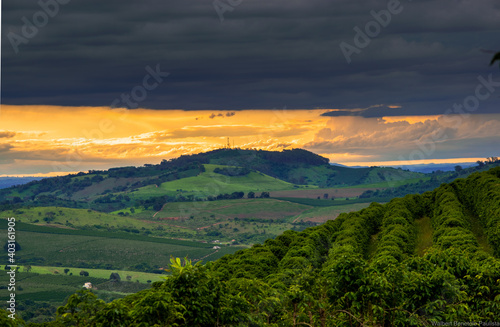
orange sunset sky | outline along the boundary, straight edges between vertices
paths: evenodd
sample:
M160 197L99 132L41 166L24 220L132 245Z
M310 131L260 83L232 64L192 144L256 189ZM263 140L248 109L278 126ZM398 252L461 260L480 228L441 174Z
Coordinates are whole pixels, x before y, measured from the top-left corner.
M49 176L64 173L131 165L139 166L148 163L154 164L180 155L207 151L225 146L228 136L235 147L274 150L294 148L303 148L329 158L331 163L338 163L346 165L402 165L416 163L435 163L474 162L489 156L498 155L497 141L500 135L500 114L492 114L461 116L422 116L366 118L358 116L328 117L320 115L333 109L303 110L275 109L271 110L215 111L152 110L144 109L129 110L98 107L18 106L2 105L0 112L0 176Z

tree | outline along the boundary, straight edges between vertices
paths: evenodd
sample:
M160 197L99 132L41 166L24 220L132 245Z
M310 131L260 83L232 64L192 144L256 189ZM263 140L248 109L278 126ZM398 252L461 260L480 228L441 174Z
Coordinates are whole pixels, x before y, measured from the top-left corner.
M111 273L110 277L110 281L114 282L121 281L121 278L119 274L117 273Z
M251 198L255 198L255 192L251 191L247 193L249 194L246 196L250 199Z
M166 288L172 296L170 300L183 306L186 310L184 317L186 326L216 326L220 320L221 301L223 296L221 280L205 266L198 263L194 265L186 257L183 264L180 258L171 258L170 270L173 275L166 280Z
M244 197L244 192L233 192L230 196L231 199L240 199Z
M65 274L67 275L70 270L69 268L65 268L64 271Z
M90 274L86 271L82 270L81 272L80 270L80 276L83 276L88 277L89 275Z
M13 198L12 203L15 204L21 203L24 201L19 197L17 196Z
M120 300L115 300L107 305L101 310L96 314L95 321L97 326L132 326L132 318L128 306ZM135 321L136 325L140 325L138 321Z
M459 165L458 165L454 167L455 171L458 173L459 173L464 169Z
M199 326L192 324L183 324L187 320L183 317L186 313L186 307L175 300L171 293L164 289L157 289L159 290L150 291L137 301L130 313L134 323L129 325L140 326ZM193 300L192 305L195 305Z
M97 298L97 296L89 290L83 289L70 296L66 304L64 306L57 308L57 320L67 326L92 326L96 315L101 309L105 307L105 302Z
M12 313L2 308L0 308L0 324L1 326L10 327L25 326L25 322L16 314L14 319L8 316Z
M268 198L270 197L270 193L268 192L262 192L260 196L260 198Z

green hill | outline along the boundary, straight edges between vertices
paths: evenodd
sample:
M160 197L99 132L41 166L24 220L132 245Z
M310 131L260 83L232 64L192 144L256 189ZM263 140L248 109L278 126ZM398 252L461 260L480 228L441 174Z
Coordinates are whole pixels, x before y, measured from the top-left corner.
M154 196L168 195L174 196L180 193L185 196L192 195L199 197L216 196L222 193L244 192L247 193L252 191L256 192L280 190L290 190L304 187L291 184L256 171L248 171L247 174L239 176L231 176L215 173L214 170L218 168L234 169L237 167L220 165L204 164L205 171L196 176L181 179L167 182L157 185L146 186L129 193L129 197L142 199ZM310 186L310 188L315 188L315 186Z
M486 325L500 320L500 166L441 186L430 192L397 198L383 205L375 203L360 211L342 214L336 219L300 232L288 231L279 236L245 250L235 252L207 265L194 264L188 260L171 259L170 267L172 275L164 281L153 283L152 288L106 304L98 299L89 291L83 291L72 296L64 306L58 309L58 320L43 326L60 326L85 321L85 326L98 326L103 322L119 325L244 326L425 326L462 323ZM76 310L83 305L87 306L88 310Z
M93 171L60 177L48 178L9 188L0 190L0 204L15 203L27 203L38 206L56 205L65 207L103 209L88 202L114 194L134 192L139 196L151 194L172 195L179 189L195 190L218 187L221 192L262 190L267 191L289 189L295 185L309 185L309 187L326 187L397 181L425 177L423 174L389 168L374 167L357 169L330 165L328 159L302 149L285 150L281 152L235 149L222 149L163 161L157 165L146 165L142 167L131 167L113 168L106 171ZM162 189L154 190L158 185L162 185ZM227 176L231 179L230 183L226 182ZM121 205L115 205L114 210L118 209ZM211 189L204 194L215 192ZM217 172L214 168L222 168Z

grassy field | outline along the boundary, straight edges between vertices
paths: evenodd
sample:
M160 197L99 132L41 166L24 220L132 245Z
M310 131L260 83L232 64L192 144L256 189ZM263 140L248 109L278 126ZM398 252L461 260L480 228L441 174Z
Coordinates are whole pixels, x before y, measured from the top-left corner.
M142 272L121 270L96 269L88 268L80 268L57 266L35 266L31 265L29 269L29 273L44 275L56 275L80 277L80 273L82 270L89 273L89 277L106 280L109 280L111 273L118 273L123 281L129 280L135 282L146 284L148 280L152 282L163 280L168 274L158 274ZM28 272L27 266L21 266L19 272ZM0 269L4 269L5 266L0 265ZM70 269L66 274L65 269ZM131 276L128 280L127 276Z
M267 198L268 199L251 199L223 200L207 202L173 203L167 203L154 219L169 225L173 228L189 228L195 233L192 237L199 238L205 235L205 239L210 240L218 239L225 242L235 239L238 243L259 242L267 238L272 238L293 227L291 218L311 209L313 207L305 205ZM249 234L259 235L257 238L248 239Z
M15 217L18 221L35 224L48 225L45 219L49 219L50 224L57 224L61 226L72 227L82 227L86 226L90 227L96 225L113 228L122 228L126 227L139 229L143 227L151 227L148 224L134 218L114 215L86 209L77 209L58 207L36 207L34 208L24 208L20 210L12 211L5 211L0 214L4 217Z
M39 232L64 235L74 235L112 239L119 239L117 243L129 240L170 244L174 246L191 246L197 248L211 248L209 244L181 241L170 238L180 238L207 242L218 240L229 242L234 239L241 244L251 244L280 234L285 230L295 228L294 224L309 222L319 223L336 218L342 212L348 212L366 207L370 203L351 203L340 197L334 201L302 198L290 198L290 202L283 199L265 198L247 199L243 199L197 202L176 202L166 203L161 211L154 214L149 211L147 215L139 209L133 213L128 208L129 216L124 217L114 214L108 214L82 209L74 209L51 207L41 207L3 212L4 217L12 216L16 217L19 229L29 232ZM46 216L52 217L50 223L43 221ZM189 253L199 251L192 248ZM257 237L249 237L253 233ZM199 257L207 254L202 252ZM43 261L44 266L49 264Z
M328 199L334 198L337 199L357 197L367 190L373 190L373 188L344 187L346 188L338 187L340 188L328 188L310 189L290 190L276 191L269 194L273 197L298 198L302 198L317 199L318 195L323 200L326 193Z
M291 222L309 221L317 223L323 223L328 220L332 220L336 218L340 214L344 212L348 212L357 211L367 207L371 204L369 203L360 203L356 204L350 204L334 206L322 207L316 207L302 213L296 216L292 217Z
M57 207L38 207L34 208L12 211L5 211L0 214L4 217L16 217L17 221L44 227L52 227L50 232L59 233L72 233L81 234L80 229L108 232L112 232L108 237L116 237L118 232L128 232L138 236L147 234L152 236L161 237L176 237L180 235L192 239L193 233L189 228L176 228L173 230L169 224L159 220L153 221L149 219L154 215L154 211L149 211L145 215L141 209L132 216L122 216L115 214L108 214L86 209L76 209ZM130 208L117 212L130 212ZM49 216L51 217L49 222L43 221ZM96 233L86 233L94 236ZM123 236L129 238L129 236Z
M67 228L67 226L55 224L33 224L21 222L20 216L16 214L12 217L17 217L16 230L21 231L41 233L65 235L92 236L92 237L116 239L140 241L176 245L192 247L209 247L207 245L197 241L184 240L180 239L168 238L168 233L173 231L165 230L164 225L168 230L168 225L150 221L142 221L147 224L159 237L154 237L148 236L149 234L147 229L140 229L142 230L133 229L126 231L119 231L108 228L103 228L98 226L89 227L84 225L82 229ZM6 219L0 219L0 229L6 229L7 223Z
M264 199L248 199L224 200L200 202L175 203L167 203L159 213L154 218L175 221L189 218L192 216L195 218L200 218L213 216L213 218L222 219L245 218L274 219L278 220L298 214L310 208L309 206L275 199L268 198ZM195 227L200 227L196 221L198 219L192 219ZM200 225L204 225L203 220Z
M317 207L343 206L348 205L359 204L364 203L378 202L380 203L387 202L392 198L369 198L365 199L361 198L362 199L356 198L343 198L332 200L321 199L301 198L274 198L276 199L294 203L300 204Z
M180 193L187 195L193 194L201 197L205 197L210 195L215 196L219 194L238 192L243 192L247 193L251 191L256 192L280 190L289 190L297 188L294 184L288 183L283 181L258 172L250 172L248 175L231 177L212 172L216 168L223 168L228 166L206 164L206 171L194 177L190 177L163 183L158 187L157 185L151 185L140 188L136 191L127 194L134 199L143 199L156 196L167 195L174 195ZM317 188L314 186L308 186L308 188Z
M150 287L148 280L152 282L162 280L161 275L155 275L148 277L143 273L125 272L119 273L123 280L116 282L108 280L112 271L103 271L102 277L95 277L100 274L95 270L89 269L84 269L90 273L88 277L80 276L76 269L71 269L74 275L66 275L63 273L45 273L45 269L53 269L49 267L33 267L32 272L24 272L22 268L16 273L16 281L15 285L16 303L25 300L47 303L56 306L61 306L69 296L82 289L84 284L88 282L92 283L93 287L93 292L100 298L108 302L124 296ZM0 283L0 297L5 299L9 298L10 291L4 286L9 284L9 275L5 274L0 274ZM130 281L127 281L127 276L130 276ZM58 269L54 267L54 272Z
M142 181L147 179L147 177L139 177L137 178L108 178L100 182L94 184L80 191L75 192L72 196L72 200L82 200L92 198L99 194L101 194L107 190L111 190L116 187L132 185L136 182ZM89 179L94 175L88 175ZM85 178L82 175L81 179ZM75 180L79 177L74 177Z
M363 199L346 200L342 197L334 200L320 200L309 198L265 198L224 200L197 202L174 202L166 203L160 212L124 209L112 214L107 214L85 209L73 209L58 207L46 207L26 208L1 213L3 217L16 216L19 228L25 232L40 232L52 234L97 237L97 244L109 244L109 249L116 249L122 243L130 240L149 243L162 243L163 248L169 243L172 247L165 253L181 256L187 254L194 259L207 255L211 249L211 245L193 241L210 242L216 240L223 242L247 245L275 237L288 229L296 229L306 222L321 223L335 218L341 213L365 208L371 201L362 204ZM45 255L36 258L34 250L29 257L30 263L48 265L55 263L69 262L70 258L61 253L51 257L51 262L40 261ZM115 255L125 255L137 260L142 257L136 253L124 254L117 249L113 254L106 254L106 259ZM104 265L92 256L77 256L85 261L91 260L91 266ZM187 246L194 247L178 255L177 246L181 249ZM158 259L147 254L147 261L151 262ZM129 212L128 216L118 215L117 212ZM319 190L302 190L306 192L316 192ZM176 239L192 240L190 243ZM118 267L125 267L123 261ZM47 217L51 220L46 222ZM319 191L324 193L325 189Z
M105 279L100 278L75 276L57 275L44 275L33 273L21 272L16 273L16 301L25 300L53 302L62 303L65 298L82 288L85 282L90 282L95 285L102 284L108 281L109 277ZM8 274L0 274L0 282L3 286L8 284ZM7 289L0 289L0 296L6 299L9 293ZM143 284L142 288L148 286Z
M51 266L60 266L80 268L96 267L126 270L140 270L135 266L145 264L151 267L163 267L168 263L171 256L180 257L187 256L192 259L199 259L211 254L208 260L214 260L227 253L232 253L240 248L225 246L215 253L210 245L200 243L200 247L184 246L180 245L156 243L152 242L89 236L54 234L16 231L16 239L23 249L16 252L16 262L20 265L25 264ZM7 232L2 232L0 236L0 243L5 244L7 237ZM7 262L6 254L2 254L2 262Z

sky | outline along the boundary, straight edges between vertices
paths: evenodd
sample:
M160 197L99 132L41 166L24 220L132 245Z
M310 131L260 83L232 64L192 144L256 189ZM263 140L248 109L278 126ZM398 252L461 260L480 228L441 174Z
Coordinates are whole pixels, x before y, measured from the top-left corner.
M163 159L218 148L227 143L227 137L239 147L274 150L301 147L329 158L333 162L349 165L402 164L429 162L470 162L499 154L500 114L500 70L497 64L488 66L493 54L499 50L500 2L493 0L350 1L346 0L193 0L189 1L123 0L54 0L38 1L16 0L2 3L2 67L0 122L0 176L50 174L159 162Z

